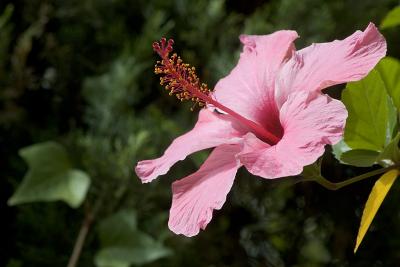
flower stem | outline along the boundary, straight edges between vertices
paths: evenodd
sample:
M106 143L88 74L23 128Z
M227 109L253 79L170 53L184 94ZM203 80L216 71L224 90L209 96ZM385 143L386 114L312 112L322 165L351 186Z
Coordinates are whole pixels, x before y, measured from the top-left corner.
M87 210L76 240L71 256L70 255L69 261L67 267L76 267L82 251L82 249L86 240L87 235L94 220L102 204L102 198L99 198L96 202L92 210L89 209Z
M361 181L367 178L375 176L386 172L392 169L400 168L400 164L396 164L391 166L376 170L369 172L363 174L349 179L341 182L335 183L331 182L323 177L322 176L316 177L318 178L311 180L307 180L310 181L314 181L326 188L330 190L337 190L344 187L352 184L356 182Z
M84 244L86 239L86 237L92 223L92 219L91 216L85 216L85 218L80 229L79 233L74 246L73 251L69 260L67 267L74 267L76 266L82 250Z

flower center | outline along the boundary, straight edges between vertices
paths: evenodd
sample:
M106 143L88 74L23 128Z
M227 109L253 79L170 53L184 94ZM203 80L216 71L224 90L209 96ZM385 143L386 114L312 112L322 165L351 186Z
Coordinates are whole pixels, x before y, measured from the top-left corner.
M211 105L225 112L235 118L241 123L252 131L257 136L271 145L273 145L279 142L280 138L273 134L257 123L247 119L229 108L214 100L210 95L211 91L206 84L201 83L195 72L195 68L183 62L184 61L174 53L171 57L170 54L173 49L174 40L170 39L167 41L164 37L158 42L153 42L153 49L161 57L161 61L157 61L155 68L155 73L163 76L160 79L160 84L166 87L164 88L169 91L169 95L175 95L180 101L189 100L194 101L194 106L190 109L193 110L196 105L203 107L207 104Z

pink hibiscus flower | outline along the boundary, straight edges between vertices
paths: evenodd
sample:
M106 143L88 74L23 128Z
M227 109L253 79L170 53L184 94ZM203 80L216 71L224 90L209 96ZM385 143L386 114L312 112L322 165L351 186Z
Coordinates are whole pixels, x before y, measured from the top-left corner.
M200 229L205 229L212 217L213 210L221 208L234 181L237 170L243 165L251 174L270 179L301 174L303 167L316 161L324 152L324 146L337 143L342 138L347 112L344 105L339 101L320 93L322 89L337 84L359 80L366 76L386 53L386 41L371 22L364 32L358 31L345 39L326 43L314 44L296 52L293 42L298 36L295 31L279 31L265 36L241 35L240 40L244 46L239 62L229 75L219 81L211 93L204 84L200 84L194 70L174 55L169 57L172 47L172 39L167 44L164 38L153 46L163 60L156 67L156 73L162 74L161 83L180 99L191 99L206 107L200 111L198 121L192 130L175 139L160 158L139 162L135 170L143 183L150 182L158 176L166 174L172 165L194 152L209 148L216 147L198 171L172 184L173 197L168 226L174 233L189 236L197 235Z

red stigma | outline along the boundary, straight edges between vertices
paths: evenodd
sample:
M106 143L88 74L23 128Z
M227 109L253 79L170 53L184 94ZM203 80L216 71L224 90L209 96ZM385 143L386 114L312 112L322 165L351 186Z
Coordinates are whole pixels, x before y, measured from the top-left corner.
M159 56L163 58L164 57L168 56L169 53L172 52L174 43L173 39L169 39L168 42L167 42L166 38L161 38L159 42L154 42L152 46L154 51L159 54Z

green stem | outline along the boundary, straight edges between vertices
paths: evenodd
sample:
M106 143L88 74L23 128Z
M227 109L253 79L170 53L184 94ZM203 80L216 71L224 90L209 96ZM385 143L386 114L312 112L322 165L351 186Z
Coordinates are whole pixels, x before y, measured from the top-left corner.
M74 246L72 253L69 259L67 267L76 267L86 240L87 235L99 210L101 207L103 202L103 198L99 197L94 205L93 209L89 209L87 210L76 240Z
M392 169L399 168L400 164L396 164L391 166L376 170L357 176L341 182L335 183L331 182L320 175L318 178L311 180L307 180L310 181L314 181L326 188L330 190L337 190L343 187L347 186L356 182L361 181L367 178L375 176L386 172Z

